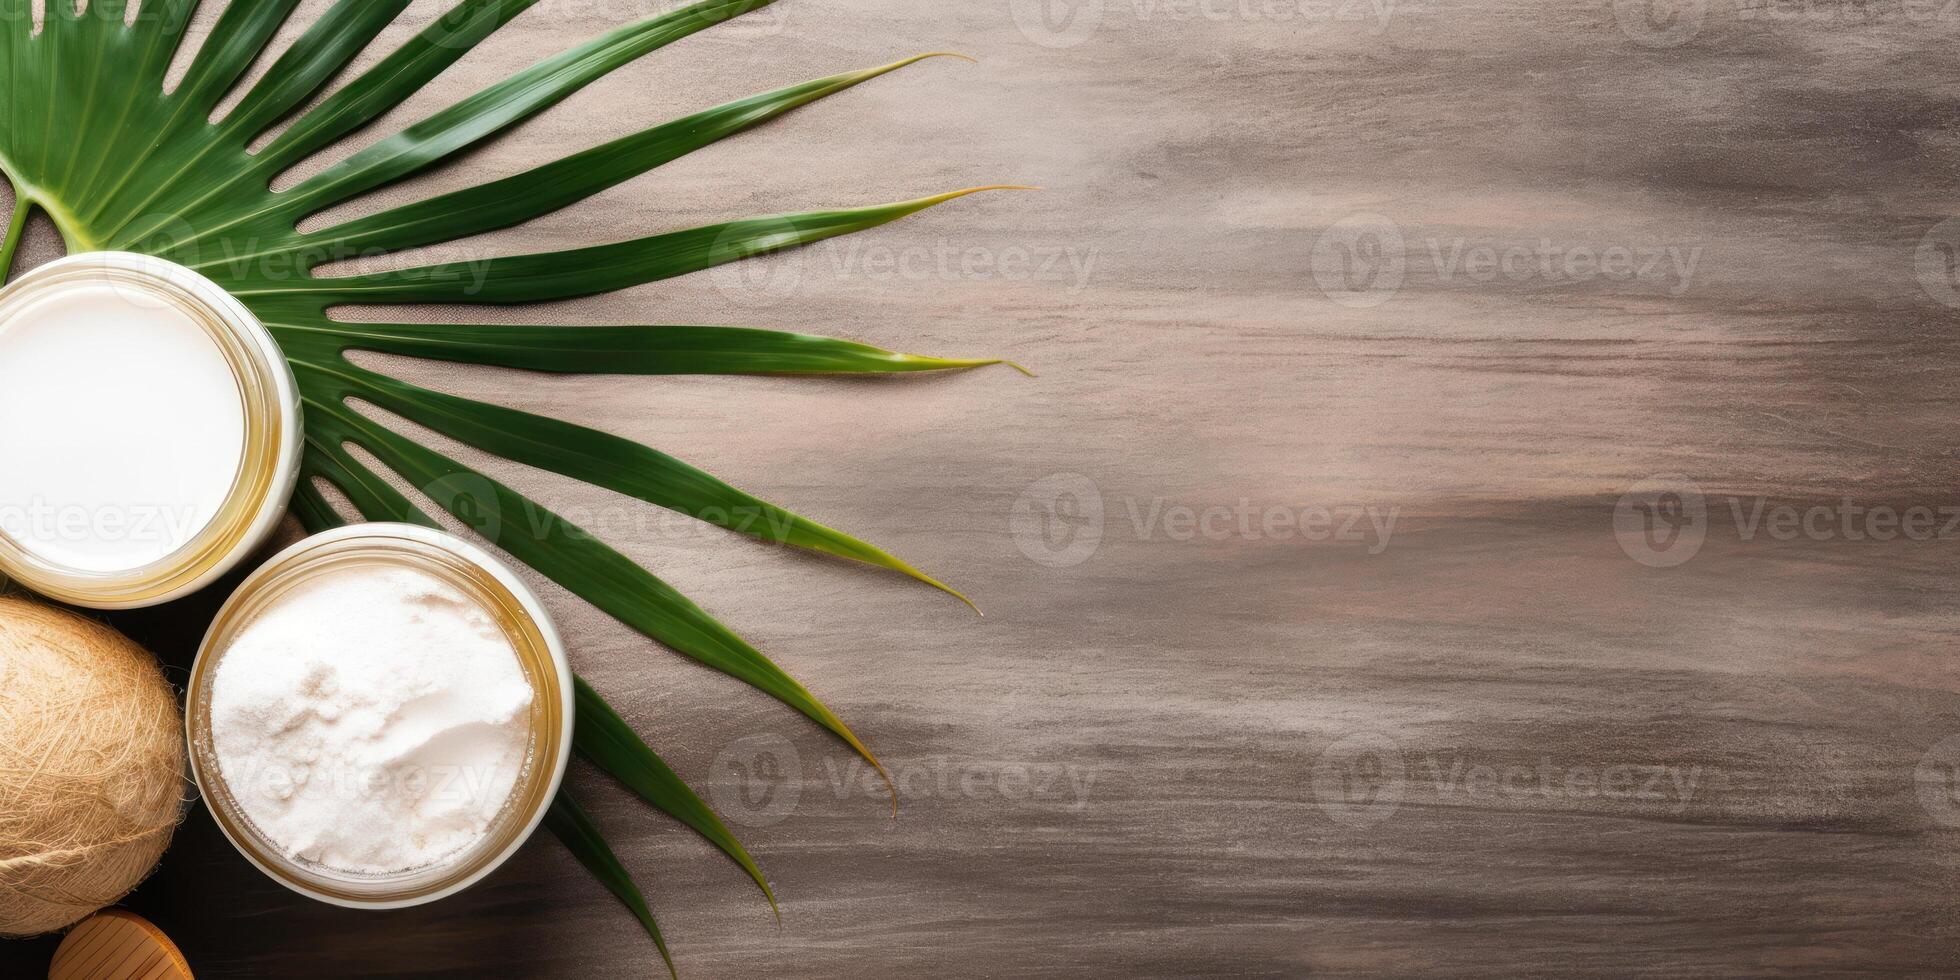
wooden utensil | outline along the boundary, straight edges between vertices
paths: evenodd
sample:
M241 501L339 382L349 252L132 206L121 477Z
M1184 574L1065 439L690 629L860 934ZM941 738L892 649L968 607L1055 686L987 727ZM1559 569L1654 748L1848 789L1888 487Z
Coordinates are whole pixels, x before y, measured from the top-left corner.
M71 930L56 950L49 972L49 980L193 980L193 974L178 948L160 929L142 917L120 909L110 909L90 917Z

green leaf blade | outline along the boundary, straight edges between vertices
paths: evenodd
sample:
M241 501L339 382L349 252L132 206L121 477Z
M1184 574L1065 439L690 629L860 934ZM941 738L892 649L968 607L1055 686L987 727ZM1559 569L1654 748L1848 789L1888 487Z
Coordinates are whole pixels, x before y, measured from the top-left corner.
M301 219L459 157L645 54L771 0L710 0L624 26L540 62L277 192L272 181L403 104L536 0L445 0L448 11L375 65L332 90L354 60L407 8L409 0L317 0L292 45L273 51L299 0L228 0L195 53L184 50L198 0L104 0L48 2L44 30L32 30L29 0L0 0L0 166L19 197L0 256L3 271L34 208L49 216L72 253L120 247L181 261L210 276L273 328L300 382L307 438L291 509L311 532L360 517L441 526L433 515L502 519L501 550L650 638L776 698L813 720L886 772L837 715L760 651L644 567L519 493L355 410L351 398L424 422L505 457L709 519L708 508L757 509L765 530L730 529L923 575L866 543L775 507L664 454L608 434L364 375L345 359L350 348L551 372L883 374L981 366L997 361L916 356L828 338L741 328L567 328L336 324L325 314L336 303L531 303L636 285L875 226L970 191L869 208L747 219L567 252L336 278L315 277L313 269L350 249L367 253L425 245L526 222L781 115L919 59L821 78L711 108L507 179L303 235ZM718 846L775 902L765 878L720 820L582 680L581 754ZM643 924L672 972L672 959L639 890L583 810L563 795L548 817L554 830ZM432 494L441 508L425 510L399 484ZM189 63L180 84L164 81L180 52ZM285 120L292 124L256 154L249 147ZM211 115L234 94L239 104L214 123ZM239 91L259 63L264 75ZM448 483L475 489L444 496Z
M225 120L225 127L248 142L301 104L347 66L408 4L410 0L341 0L326 12L278 59Z
M106 225L96 239L107 242L128 222L150 213L151 206L184 176L200 172L194 164L215 154L228 143L208 138L212 127L206 118L255 61L296 7L298 0L244 0L229 4L198 51L178 88L164 104L168 113L153 129L152 139L125 169L126 179L113 191L91 203L85 219Z
M780 921L780 910L772 890L758 866L713 810L639 737L609 703L581 678L574 678L576 700L574 744L579 753L614 776L638 796L689 826L739 865L760 888Z
M943 52L920 55L870 69L836 75L745 98L624 137L504 179L442 195L329 228L309 236L309 243L348 254L400 250L453 240L511 226L553 212L694 151L816 101Z
M266 147L262 154L269 166L281 169L371 122L402 103L514 17L535 4L538 0L469 0L450 9L411 40L300 117L295 123Z
M632 912L654 943L674 980L677 974L670 952L647 902L630 874L619 860L589 815L565 790L561 789L546 812L545 824L584 866L623 904Z
M733 16L767 5L775 0L702 0L692 5L622 27L534 65L362 151L293 188L290 193L310 210L319 210L416 173L551 106L599 78L659 48Z
M755 217L589 248L426 266L290 284L269 284L262 290L247 290L242 295L306 295L326 305L419 303L510 304L566 299L613 291L872 228L961 197L990 190L1025 188L994 184L911 200L867 207Z
M848 744L882 774L887 771L840 718L785 671L674 588L574 524L485 475L379 425L340 404L339 376L312 365L298 365L302 388L327 388L309 399L309 418L330 417L344 429L347 439L361 445L411 484L439 494L437 502L458 519L495 522L488 536L500 548L623 623L685 655L748 684L794 708Z
M848 340L753 328L714 326L541 326L326 322L318 325L267 323L283 342L327 341L334 353L357 350L553 373L656 375L837 375L905 373L969 369L1001 364L1029 374L1021 365L996 358L950 358L896 352Z
M241 0L228 4L193 60L176 92L177 100L189 111L209 113L258 58L297 5L298 0Z
M343 375L354 394L478 449L618 492L763 541L797 546L894 570L940 589L973 606L964 595L873 545L768 503L674 457L626 439L572 423L429 390L348 365Z
M316 486L307 481L302 481L295 489L293 501L293 511L309 535L343 525L344 521Z

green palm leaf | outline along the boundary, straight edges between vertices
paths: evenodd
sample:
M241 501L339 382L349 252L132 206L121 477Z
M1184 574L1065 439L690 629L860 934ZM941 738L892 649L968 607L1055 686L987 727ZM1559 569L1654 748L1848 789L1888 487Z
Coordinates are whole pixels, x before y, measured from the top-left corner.
M691 827L739 864L756 883L780 918L774 894L759 868L718 817L659 756L646 746L611 706L580 677L574 681L577 699L576 719L578 752L617 776L623 784L650 803Z
M568 793L561 791L551 803L545 822L582 864L635 915L655 944L672 977L678 977L664 938L647 903L630 874L616 856L589 816Z
M619 27L474 93L282 191L271 190L276 176L394 109L537 0L463 0L369 69L343 80L347 67L407 6L407 0L339 0L275 57L268 49L298 0L231 0L173 90L163 84L199 0L51 2L41 30L31 29L30 0L0 0L0 166L18 199L0 255L4 276L32 209L48 214L71 252L121 248L170 258L201 271L245 302L275 334L294 369L307 410L307 448L293 512L315 530L344 520L322 489L331 486L363 517L436 525L435 518L395 486L402 479L512 556L648 637L781 699L877 764L860 739L825 704L739 635L649 571L513 489L420 444L353 406L367 403L499 457L565 475L756 538L879 566L960 595L887 551L738 489L679 459L605 432L415 386L350 363L350 349L553 372L783 374L878 374L972 368L1002 361L904 354L832 338L740 327L675 325L548 327L339 322L326 311L345 304L515 304L581 296L637 285L877 226L988 187L877 205L747 218L572 250L332 277L314 271L340 258L433 245L530 221L723 139L932 55L820 78L705 109L518 174L302 234L297 225L309 216L445 162L547 109L624 64L772 0L707 0ZM577 751L723 850L776 902L760 869L717 817L590 686L578 680ZM668 956L646 902L586 814L562 794L547 823L637 917ZM210 116L262 57L271 65L219 121ZM249 148L282 122L290 125L254 153Z
M355 252L405 249L507 227L562 208L707 145L832 94L935 55L927 53L872 69L835 75L743 99L666 123L500 180L427 199L320 231L310 237Z

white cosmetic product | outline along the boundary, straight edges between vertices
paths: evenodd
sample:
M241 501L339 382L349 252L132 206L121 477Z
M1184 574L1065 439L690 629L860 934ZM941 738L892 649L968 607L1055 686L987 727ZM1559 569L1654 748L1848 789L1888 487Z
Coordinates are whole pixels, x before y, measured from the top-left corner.
M433 901L472 885L508 859L541 823L561 784L573 741L574 683L563 645L544 606L513 571L477 546L439 529L379 522L334 528L291 545L246 578L215 618L191 671L186 690L186 724L192 771L212 818L245 858L284 886L319 900L352 907L391 908Z
M236 633L215 673L209 707L215 760L249 821L287 856L339 872L383 876L433 865L477 842L490 828L523 772L530 743L532 690L510 641L492 615L456 588L417 568L357 564L312 577L282 594Z
M74 255L31 271L0 293L0 571L53 598L103 609L150 605L181 596L213 580L263 541L287 506L296 476L300 439L296 386L275 342L249 311L209 280L172 262L126 252Z
M90 572L126 571L150 564L179 549L207 526L224 503L243 459L244 405L223 352L198 323L178 308L142 305L111 284L86 284L38 296L16 312L0 335L0 485L0 520L22 548L51 562Z

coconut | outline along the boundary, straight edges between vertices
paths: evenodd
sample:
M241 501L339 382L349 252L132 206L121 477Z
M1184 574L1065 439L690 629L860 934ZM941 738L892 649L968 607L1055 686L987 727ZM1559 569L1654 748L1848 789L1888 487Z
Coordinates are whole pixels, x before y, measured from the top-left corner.
M0 596L0 935L21 937L62 929L123 897L155 868L185 810L185 750L182 714L155 657L114 630L76 614L17 596Z

